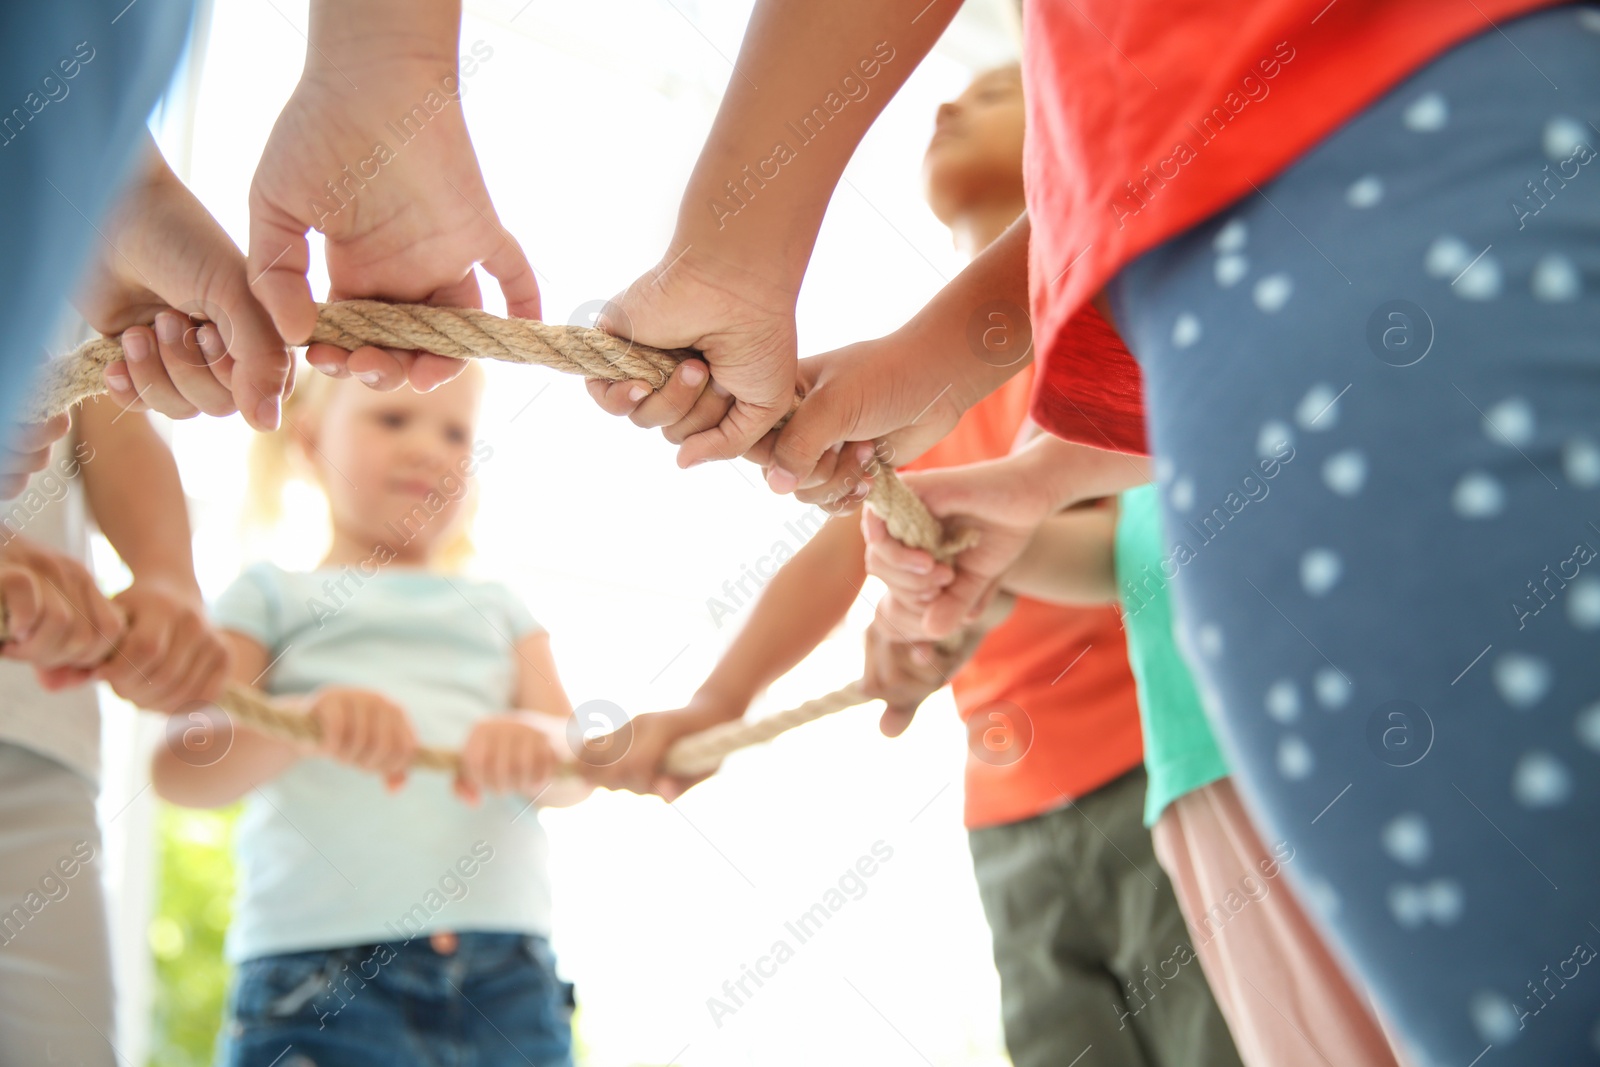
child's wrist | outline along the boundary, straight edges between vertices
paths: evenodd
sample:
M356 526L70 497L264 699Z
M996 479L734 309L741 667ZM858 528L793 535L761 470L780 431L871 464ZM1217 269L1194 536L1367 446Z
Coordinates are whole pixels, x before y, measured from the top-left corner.
M1053 437L1044 437L1033 458L1040 485L1048 488L1052 512L1089 501L1115 495L1129 488L1149 482L1151 476L1148 457L1097 448Z
M906 373L925 381L944 383L935 403L953 407L958 418L1026 366L1032 358L1020 360L1014 365L998 366L978 353L970 342L964 324L950 321L948 315L927 313L927 308L890 335L889 350L902 355Z
M148 568L134 573L130 588L155 588L185 602L186 604L203 609L204 605L204 597L193 574L180 569L168 570L154 570Z
M1002 494L1013 501L1013 514L1028 515L1040 523L1073 502L1075 482L1070 470L1057 461L1048 444L1061 442L1052 439L1042 446L1036 442L998 460L982 465L981 484L996 494Z
M700 721L709 726L742 718L753 701L753 695L747 695L729 690L721 690L701 688L680 711L687 717Z

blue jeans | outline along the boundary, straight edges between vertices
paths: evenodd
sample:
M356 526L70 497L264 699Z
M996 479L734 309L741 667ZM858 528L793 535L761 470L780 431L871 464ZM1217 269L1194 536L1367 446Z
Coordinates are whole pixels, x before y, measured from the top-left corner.
M557 977L554 957L544 937L511 933L461 932L452 951L439 952L428 939L275 955L245 961L238 968L220 1040L218 1063L224 1067L398 1067L412 1064L433 1067L571 1067L571 987Z

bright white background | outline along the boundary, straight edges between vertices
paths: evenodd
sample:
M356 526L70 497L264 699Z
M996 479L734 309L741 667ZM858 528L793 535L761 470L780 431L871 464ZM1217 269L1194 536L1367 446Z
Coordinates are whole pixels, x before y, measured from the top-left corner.
M908 736L890 743L877 735L873 710L848 713L731 760L723 773L673 807L627 795L599 795L576 809L548 813L557 901L556 950L582 1001L581 1034L592 1065L999 1064L998 991L960 819L965 733L944 693L929 702ZM798 547L783 525L808 509L769 493L743 462L678 471L667 443L595 409L578 381L532 369L494 367L481 432L495 452L482 469L478 570L513 584L553 634L559 666L573 700L608 699L633 714L676 706L693 693L743 616L714 625L706 601L780 539ZM685 181L730 72L750 3L650 0L562 3L469 2L462 51L481 39L494 53L466 83L463 104L498 212L537 266L547 319L566 322L580 305L612 295L661 255ZM802 354L881 334L906 320L962 263L921 199L919 165L937 104L959 92L976 68L1009 58L1004 18L975 4L878 121L837 191L798 307ZM304 49L305 5L279 0L235 0L217 5L198 92L188 173L193 189L241 245L246 241L246 189L263 141L297 77ZM237 532L246 432L240 420L198 420L175 426L174 441L195 516L198 572L209 595L263 551L289 566L312 564L322 551L320 517L309 503L284 539L246 546ZM787 933L784 929L880 839L894 858L736 1014L714 1024L706 1002ZM871 612L862 602L845 628L774 689L757 713L786 707L854 679L860 667L858 634ZM182 155L180 138L167 134L168 155Z

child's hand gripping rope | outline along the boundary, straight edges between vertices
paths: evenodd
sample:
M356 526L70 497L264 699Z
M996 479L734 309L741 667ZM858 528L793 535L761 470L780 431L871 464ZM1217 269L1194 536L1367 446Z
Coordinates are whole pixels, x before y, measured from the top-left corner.
M269 700L252 688L228 683L216 703L229 717L262 733L311 746L336 758L401 778L406 768L432 769L454 774L474 793L479 786L520 790L523 785L553 777L582 776L583 762L558 762L548 774L534 760L499 768L491 754L492 735L482 737L476 750L470 737L466 754L416 743L401 715L405 731L377 728L373 714L362 719L340 704L328 690L308 706L289 706ZM679 739L669 750L663 764L666 774L695 779L716 769L728 754L769 741L796 727L872 700L857 681L825 696L762 719L727 723ZM9 638L6 604L0 599L0 643ZM368 726L377 740L368 746ZM401 752L409 755L404 764L398 759Z

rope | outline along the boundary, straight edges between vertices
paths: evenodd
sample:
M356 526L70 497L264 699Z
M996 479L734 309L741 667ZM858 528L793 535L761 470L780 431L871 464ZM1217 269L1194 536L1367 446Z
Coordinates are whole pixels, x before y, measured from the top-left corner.
M664 755L663 770L674 776L694 777L714 771L728 754L768 742L795 728L876 699L866 695L859 680L833 692L790 709L755 720L736 719L678 739ZM229 682L215 704L234 721L271 737L292 742L316 744L321 738L320 724L307 713L277 704L252 687ZM455 774L460 770L460 752L435 746L419 746L409 766ZM558 776L582 776L582 762L565 762L558 768ZM10 638L4 602L0 599L0 644Z
M831 693L798 706L757 720L734 720L679 739L666 753L663 767L669 774L686 777L701 775L715 770L726 756L738 750L767 742L792 729L875 699L866 695L861 682L857 681Z
M734 720L679 739L666 753L662 767L670 775L693 777L713 772L728 754L767 742L792 729L869 701L858 681L825 696L758 720ZM230 683L216 704L235 721L265 734L289 741L314 743L321 738L317 721L305 713L277 706L255 690ZM419 746L410 765L455 774L460 767L460 755L456 751L430 746ZM564 776L581 776L581 762L562 763L558 773Z
M700 354L692 350L662 350L612 335L601 330L522 319L504 319L480 310L355 300L318 305L318 320L310 340L352 350L366 345L426 351L455 358L483 358L548 367L562 372L615 381L641 380L660 390L680 360ZM119 339L99 338L46 365L25 418L40 423L86 399L106 392L102 373L110 363L124 358ZM928 551L945 563L976 542L970 530L947 539L942 526L887 465L878 465L867 501L884 519L890 533L904 544Z
M614 381L641 380L660 390L680 360L700 354L692 350L661 350L597 330L522 319L503 319L480 310L355 300L318 305L319 317L310 341L352 350L366 345L421 350L456 358L490 358ZM665 755L664 769L673 775L694 776L713 771L730 753L768 741L799 726L869 701L859 680L822 697L759 720L736 720L680 739ZM972 530L947 538L941 524L889 466L878 465L867 501L884 519L892 537L947 562L976 541ZM101 338L86 343L67 356L47 363L26 418L40 422L106 390L102 373L110 363L124 358L119 339ZM317 742L321 733L316 721L302 712L276 705L252 688L229 683L217 703L233 720L271 736L297 742ZM415 753L412 766L454 773L459 767L459 752L424 745ZM4 605L0 602L0 641L5 640ZM562 773L579 774L578 764L568 764Z

